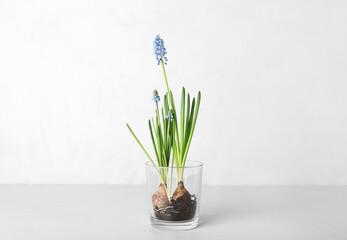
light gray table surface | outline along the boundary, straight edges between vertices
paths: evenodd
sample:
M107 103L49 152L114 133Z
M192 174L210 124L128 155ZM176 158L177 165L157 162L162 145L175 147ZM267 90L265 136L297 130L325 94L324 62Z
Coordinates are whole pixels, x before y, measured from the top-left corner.
M347 187L215 187L209 186L203 187L201 207L200 226L194 230L184 231L166 231L155 229L150 225L146 200L146 191L145 186L89 185L0 185L0 240L49 240L62 239L66 240L91 239L103 240L114 239L178 239L182 240L187 239L274 239L278 240L289 239L312 239L316 240L347 239Z

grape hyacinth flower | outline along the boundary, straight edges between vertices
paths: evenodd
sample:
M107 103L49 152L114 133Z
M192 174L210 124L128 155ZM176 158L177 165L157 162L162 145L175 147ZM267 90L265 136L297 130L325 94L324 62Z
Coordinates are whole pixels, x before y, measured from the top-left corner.
M153 92L153 96L152 100L156 103L160 101L160 96L158 94L157 90L154 90Z
M167 64L166 62L168 61L166 56L165 58L165 56L167 53L165 48L163 39L160 38L160 35L157 35L153 43L154 47L154 53L156 56L157 62L158 60L158 66L162 60L163 62L163 63Z
M168 111L168 113L165 117L169 119L173 120L173 113L171 109Z

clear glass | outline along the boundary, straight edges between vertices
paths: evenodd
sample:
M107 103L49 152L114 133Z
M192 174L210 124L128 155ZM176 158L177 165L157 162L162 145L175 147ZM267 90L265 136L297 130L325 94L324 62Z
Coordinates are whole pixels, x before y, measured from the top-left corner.
M199 222L199 214L201 198L201 185L203 164L196 161L187 161L184 168L172 167L161 167L153 166L151 162L146 162L145 166L146 170L147 190L150 220L153 227L169 230L186 230L196 228ZM180 178L180 182L177 176L184 176Z

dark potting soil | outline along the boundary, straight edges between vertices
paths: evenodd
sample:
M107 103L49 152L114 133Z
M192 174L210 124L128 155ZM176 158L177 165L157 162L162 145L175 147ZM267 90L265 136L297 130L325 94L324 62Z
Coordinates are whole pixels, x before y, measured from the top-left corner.
M167 207L163 208L158 208L157 206L153 206L154 210L154 213L157 219L171 221L183 221L192 219L195 215L197 206L197 201L195 195L191 195L190 198L185 198L181 197L175 200L171 197L171 202Z

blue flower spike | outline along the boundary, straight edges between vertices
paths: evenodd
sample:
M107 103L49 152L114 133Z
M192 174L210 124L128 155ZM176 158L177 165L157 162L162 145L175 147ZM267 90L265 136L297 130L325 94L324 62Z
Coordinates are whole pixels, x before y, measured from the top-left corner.
M160 35L157 35L153 43L154 47L154 53L156 56L157 62L158 60L158 66L162 60L164 64L167 64L167 57L165 56L167 53L165 48L163 39L160 38Z
M168 113L165 117L169 119L173 120L173 113L171 109L168 111Z
M153 92L153 96L152 100L156 103L160 101L160 96L158 94L157 90L154 90Z

